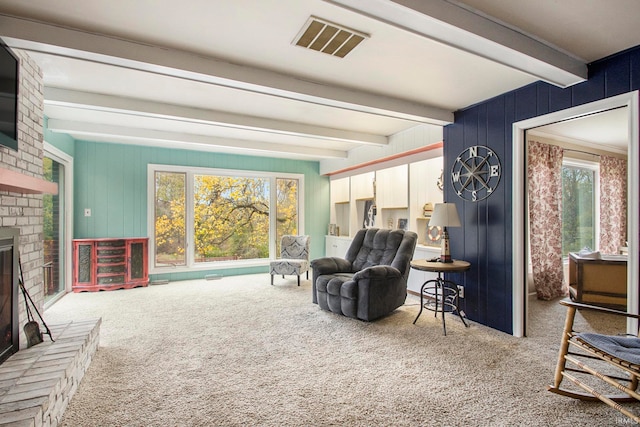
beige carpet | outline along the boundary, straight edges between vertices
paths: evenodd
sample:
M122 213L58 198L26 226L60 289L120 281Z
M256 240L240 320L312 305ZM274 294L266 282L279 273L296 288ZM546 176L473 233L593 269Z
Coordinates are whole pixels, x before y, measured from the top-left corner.
M121 291L69 294L44 313L48 322L102 317L101 346L66 412L63 426L82 426L443 426L622 425L627 421L603 404L578 402L549 393L545 388L552 380L563 314L557 303L532 303L532 329L530 338L515 338L476 324L466 330L455 316L447 315L448 336L443 336L440 319L425 311L415 326L412 322L419 308L414 297L390 316L370 324L325 312L311 302L309 280L297 288L295 278L275 278L276 286L270 286L268 274L230 277L214 281L195 280ZM578 325L603 324L602 319L580 317Z

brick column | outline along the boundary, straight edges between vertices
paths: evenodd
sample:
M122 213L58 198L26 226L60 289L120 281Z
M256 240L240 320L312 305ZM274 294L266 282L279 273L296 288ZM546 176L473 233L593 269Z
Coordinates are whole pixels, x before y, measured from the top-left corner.
M18 151L0 147L0 167L16 171L39 178L43 178L43 111L44 101L42 72L34 61L24 52L14 49L14 53L20 58L18 106ZM26 288L42 313L43 297L43 207L41 195L25 195L0 191L0 226L20 228L21 235L19 248ZM20 294L19 305L20 348L26 348L26 339L21 328L27 321L23 298Z

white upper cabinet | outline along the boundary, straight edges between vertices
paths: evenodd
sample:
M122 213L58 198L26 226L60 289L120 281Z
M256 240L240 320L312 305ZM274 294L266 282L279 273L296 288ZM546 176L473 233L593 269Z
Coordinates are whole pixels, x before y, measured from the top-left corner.
M337 226L336 232L340 235L350 235L350 225L351 209L349 201L350 199L350 180L348 177L330 181L331 201L332 208L330 214L330 222Z
M352 200L357 200L374 199L374 188L375 172L363 173L365 174L356 175L351 177L351 196Z
M333 203L348 203L350 199L350 181L348 177L346 178L336 179L330 181L331 201Z
M393 229L402 228L417 232L419 237L418 243L429 247L433 246L437 252L440 244L429 235L428 218L423 216L423 208L426 203L441 203L443 199L441 176L443 170L442 155L432 158L411 162L401 165L363 173L344 178L334 179L330 181L331 193L331 207L330 222L338 227L339 231L334 237L340 239L353 237L358 230L364 227L370 227L372 223L374 227Z
M426 202L436 203L442 203L443 199L443 192L438 182L445 177L441 176L443 172L442 157L417 162L410 164L410 184L409 188L411 212L412 216L421 217L423 213L423 207Z
M376 198L376 203L379 208L387 209L408 208L408 200L409 186L408 177L408 164L398 166L376 171L376 187L377 191Z
M410 228L418 233L418 243L427 245L434 244L439 245L439 242L433 242L428 239L428 234L429 230L428 225L429 218L425 218L423 208L426 203L431 203L435 206L436 203L442 203L443 199L442 182L442 172L443 170L442 157L441 157L410 163L410 188L409 192L410 196L410 212L409 214Z

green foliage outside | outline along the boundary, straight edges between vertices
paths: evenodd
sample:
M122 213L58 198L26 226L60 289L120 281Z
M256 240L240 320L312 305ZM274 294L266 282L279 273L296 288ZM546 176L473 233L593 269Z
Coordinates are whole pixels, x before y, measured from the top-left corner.
M216 176L212 175L196 175L194 179L193 228L195 247L194 257L196 262L207 262L228 260L268 258L270 237L269 231L270 221L270 182L269 178ZM186 265L185 245L186 225L185 214L186 174L178 173L158 172L156 176L156 210L155 215L156 237L156 264ZM289 179L276 179L276 205L277 241L282 234L295 234L297 230L297 221L298 181Z
M194 199L194 228L196 249L195 256L197 262L214 261L221 258L232 259L243 259L264 258L269 256L269 180L262 178L207 176L195 176Z
M43 227L44 239L45 241L54 239L53 214L53 195L49 194L45 194L43 197L43 205L44 223ZM47 157L44 157L43 162L43 176L45 180L53 182L53 160Z
M595 250L595 210L594 187L594 171L590 169L565 166L562 170L562 187L563 191L562 210L562 249L565 256L569 252L577 252L586 247Z
M277 233L276 239L277 249L277 254L280 254L280 241L282 236L287 234L298 235L298 179L277 179L277 215L276 219Z
M165 264L186 265L185 240L185 198L186 174L178 173L158 172L155 178L155 233L156 255L156 264L161 265Z

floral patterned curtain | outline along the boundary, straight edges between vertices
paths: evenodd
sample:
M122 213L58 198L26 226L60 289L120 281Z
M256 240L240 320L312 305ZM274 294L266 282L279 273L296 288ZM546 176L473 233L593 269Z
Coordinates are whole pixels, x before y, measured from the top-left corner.
M562 168L563 150L559 147L528 140L528 172L529 222L530 223L529 238L534 286L539 299L548 300L568 294L568 286L563 283L562 224Z
M599 248L602 253L611 254L618 253L618 248L624 245L627 238L626 234L627 228L627 163L625 159L621 159L608 156L601 156L600 161L600 243Z

